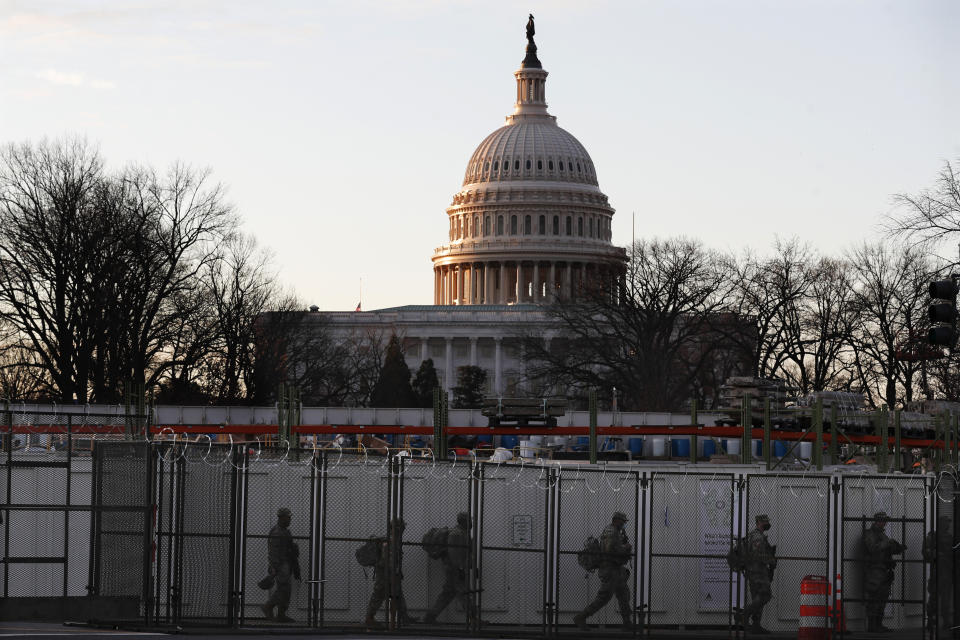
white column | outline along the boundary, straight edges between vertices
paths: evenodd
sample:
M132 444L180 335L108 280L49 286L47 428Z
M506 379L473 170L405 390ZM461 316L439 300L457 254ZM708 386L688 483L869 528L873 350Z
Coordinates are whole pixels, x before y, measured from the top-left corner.
M502 337L494 337L495 345L495 353L494 394L498 395L502 394L502 373Z
M421 337L420 341L421 343L421 350L420 356L421 363L429 358L428 339L427 337Z
M551 300L555 299L556 295L556 261L551 261L550 263L548 299Z
M566 292L568 300L573 298L573 281L572 264L569 260L566 264Z
M502 305L507 303L506 295L506 265L502 260L499 265L499 289L498 302Z
M456 304L463 304L464 284L464 271L463 264L457 265L456 288Z
M452 345L453 341L453 337L448 337L444 339L446 343L445 358L445 373L444 388L448 393L455 385L453 378L453 349Z
M472 264L465 265L463 278L464 284L464 291L463 304L473 305L473 299L474 281Z
M477 348L478 338L476 337L469 338L470 342L470 366L477 366Z
M516 297L515 302L519 304L523 299L524 294L522 280L523 282L523 272L522 261L517 261L516 280L517 278L515 290L516 292Z

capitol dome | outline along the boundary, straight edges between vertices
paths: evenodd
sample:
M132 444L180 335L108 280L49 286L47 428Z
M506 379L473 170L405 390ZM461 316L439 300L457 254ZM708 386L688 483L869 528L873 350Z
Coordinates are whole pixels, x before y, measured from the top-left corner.
M589 184L594 186L598 185L592 160L584 147L574 136L552 122L521 122L504 126L490 134L477 148L467 165L463 186L485 182L525 180L551 180Z
M611 223L614 210L599 188L594 164L584 146L574 136L557 125L556 118L548 113L545 95L546 72L541 67L531 27L528 31L527 54L515 75L517 90L514 112L506 117L506 125L486 136L469 159L461 188L446 211L449 225L448 242L434 251L435 305L546 303L559 299L574 299L586 289L602 288L615 295L623 281L626 259L625 249L612 245Z

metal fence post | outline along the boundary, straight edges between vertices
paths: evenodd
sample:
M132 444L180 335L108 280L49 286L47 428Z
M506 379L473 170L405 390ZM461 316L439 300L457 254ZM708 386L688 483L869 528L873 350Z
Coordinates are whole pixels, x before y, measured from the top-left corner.
M597 398L595 390L591 390L589 394L589 459L591 464L597 464Z
M698 438L696 434L691 434L690 439L690 463L697 463L697 450ZM698 428L698 403L695 398L691 400L691 426Z
M822 398L817 398L814 409L814 417L813 417L815 436L813 456L813 462L817 470L821 471L823 467L823 405Z

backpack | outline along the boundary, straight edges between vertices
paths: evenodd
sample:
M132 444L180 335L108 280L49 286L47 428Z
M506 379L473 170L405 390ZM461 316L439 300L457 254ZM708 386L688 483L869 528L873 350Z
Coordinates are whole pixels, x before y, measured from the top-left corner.
M727 562L731 570L735 572L741 572L746 569L747 559L747 550L746 539L743 537L739 537L734 542L727 554Z
M425 533L422 539L421 544L423 549L431 559L441 559L447 555L447 549L449 532L449 528L445 527L434 527Z
M376 565L380 555L380 549L381 539L374 537L370 537L363 545L356 549L355 554L356 560L361 566L368 567Z
M601 565L601 560L602 554L599 540L593 536L589 536L584 542L582 549L577 554L577 562L581 567L589 572L597 570Z

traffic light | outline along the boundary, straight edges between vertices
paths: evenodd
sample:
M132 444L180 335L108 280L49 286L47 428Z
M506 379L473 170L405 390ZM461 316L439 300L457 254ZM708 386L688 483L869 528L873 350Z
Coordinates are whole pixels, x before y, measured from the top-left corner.
M933 281L929 286L929 293L932 300L928 308L928 313L931 326L928 333L928 341L931 345L953 347L957 340L957 323L958 315L957 306L958 285L956 279Z

